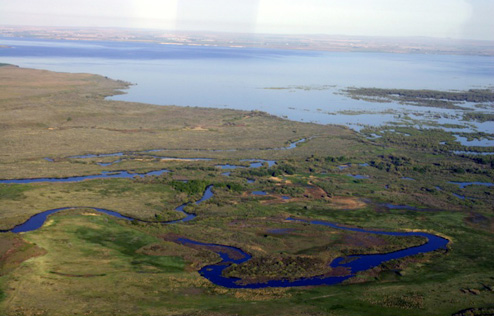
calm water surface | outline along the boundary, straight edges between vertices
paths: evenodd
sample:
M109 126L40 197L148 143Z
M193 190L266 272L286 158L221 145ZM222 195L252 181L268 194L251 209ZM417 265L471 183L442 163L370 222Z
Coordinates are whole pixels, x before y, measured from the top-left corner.
M479 88L494 86L494 57L372 53L347 53L241 48L197 47L141 43L95 42L0 38L0 44L10 46L0 49L0 61L19 65L23 67L39 68L57 71L94 73L135 83L125 95L113 96L114 100L134 101L164 105L194 106L264 111L294 120L331 124L343 124L358 130L361 124L377 125L400 120L399 114L407 113L413 118L441 123L457 123L465 125L461 120L462 111L410 106L390 103L375 103L353 100L341 95L339 90L352 86L365 87L424 89L438 89L442 90ZM492 124L473 123L474 129L494 134ZM473 130L467 126L464 131Z

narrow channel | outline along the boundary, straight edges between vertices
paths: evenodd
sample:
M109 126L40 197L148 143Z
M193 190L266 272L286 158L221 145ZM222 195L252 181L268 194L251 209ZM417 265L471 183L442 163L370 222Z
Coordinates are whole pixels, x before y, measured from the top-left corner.
M347 269L348 274L344 276L319 276L294 280L271 280L266 282L245 284L239 279L223 276L223 271L233 264L241 264L251 259L251 255L238 248L225 245L205 243L185 238L178 238L175 242L188 246L193 245L203 246L216 253L222 258L221 262L203 267L199 272L202 276L217 285L229 288L247 288L290 287L324 285L331 285L340 283L354 276L359 272L371 269L385 262L427 252L431 252L440 249L447 249L448 240L435 235L421 232L389 232L368 230L343 226L333 223L322 221L288 218L286 220L324 226L339 229L380 235L403 236L417 236L426 238L427 242L422 245L388 253L381 254L355 255L336 258L329 265L332 269L342 267ZM23 223L3 232L22 233L37 230L46 222L48 216L61 211L72 209L89 209L122 219L129 220L137 220L143 222L149 222L125 216L117 212L93 207L65 207L45 211L35 215ZM197 215L185 212L185 207L191 203L179 205L175 210L187 215L179 220L159 222L163 224L171 224L192 221ZM201 198L193 203L197 205L213 197L212 184L205 189Z

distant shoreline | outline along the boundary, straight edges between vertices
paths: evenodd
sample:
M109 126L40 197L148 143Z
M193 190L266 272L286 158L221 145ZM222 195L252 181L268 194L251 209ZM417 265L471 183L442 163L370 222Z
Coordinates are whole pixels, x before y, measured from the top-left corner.
M55 27L17 26L0 26L0 37L84 41L107 41L153 43L162 44L213 47L248 48L265 48L291 50L302 50L336 52L371 52L405 54L469 55L482 56L494 56L494 41L419 37L379 37L312 34L303 35L275 34L221 33L213 32L189 32L157 30L110 28L77 28Z

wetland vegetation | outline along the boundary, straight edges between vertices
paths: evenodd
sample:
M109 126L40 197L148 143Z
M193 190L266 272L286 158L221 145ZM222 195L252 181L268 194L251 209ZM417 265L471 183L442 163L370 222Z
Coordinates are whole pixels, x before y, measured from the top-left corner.
M433 107L448 109L469 109L460 105L464 103L490 103L494 102L494 91L491 89L472 89L465 91L448 91L426 90L392 89L372 88L349 88L342 91L352 98L370 100L374 102L396 102L409 105Z
M494 244L494 186L477 185L460 186L455 182L494 183L493 155L457 154L453 151L488 152L490 147L463 146L451 132L407 126L364 127L359 134L344 127L287 121L262 112L146 105L104 99L127 87L127 83L93 75L57 73L6 66L0 69L1 138L0 179L53 178L89 175L126 170L139 173L165 169L170 172L145 177L94 179L78 182L0 183L0 230L6 230L45 210L74 206L51 216L41 229L23 234L0 233L0 314L13 315L124 315L357 315L448 315L492 309ZM182 237L208 244L233 246L253 256L251 260L233 265L222 275L241 278L245 283L333 274L344 275L345 271L333 271L328 264L335 258L355 255L386 253L424 244L424 238L384 236L313 225L303 221L288 221L290 217L305 220L321 220L351 227L393 232L422 231L449 239L448 248L390 261L360 273L339 285L289 288L229 289L208 281L197 272L222 260L212 246L190 246L175 242ZM186 205L185 212L197 215L193 221L166 226L158 222L184 218L174 208L199 199L208 185L213 185L214 196L203 203ZM146 222L119 219L95 212L92 207L108 209ZM217 166L226 164L246 167L224 170ZM266 195L251 195L255 191L264 191ZM261 162L251 169L251 160Z

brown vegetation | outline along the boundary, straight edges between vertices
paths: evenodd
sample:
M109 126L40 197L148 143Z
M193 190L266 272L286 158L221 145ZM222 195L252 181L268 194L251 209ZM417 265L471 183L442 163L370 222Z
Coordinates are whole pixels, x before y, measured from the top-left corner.
M27 242L18 236L13 235L3 233L5 234L0 234L0 276L6 274L14 269L18 266L23 262L33 257L39 256L45 254L44 250L32 244Z

